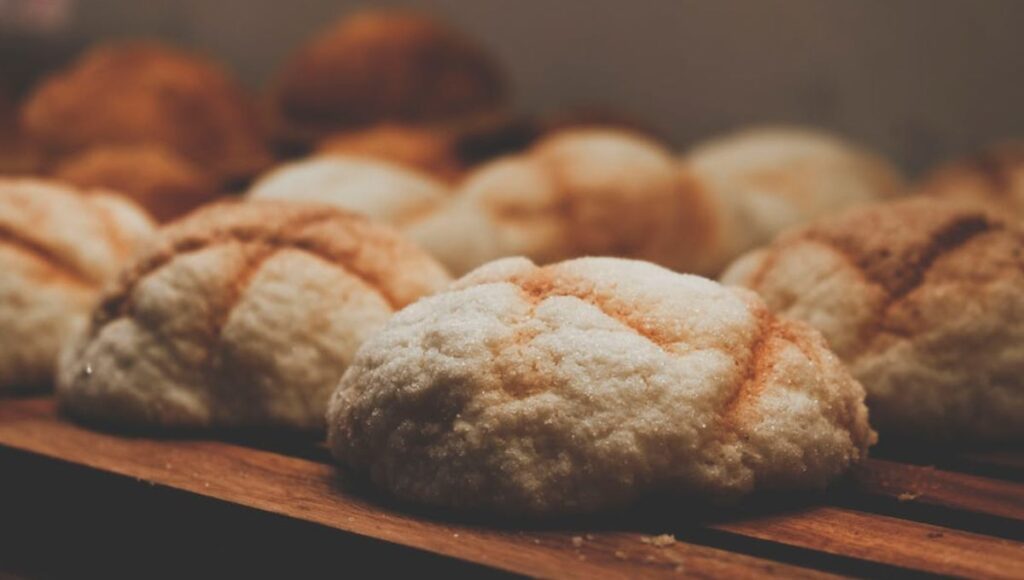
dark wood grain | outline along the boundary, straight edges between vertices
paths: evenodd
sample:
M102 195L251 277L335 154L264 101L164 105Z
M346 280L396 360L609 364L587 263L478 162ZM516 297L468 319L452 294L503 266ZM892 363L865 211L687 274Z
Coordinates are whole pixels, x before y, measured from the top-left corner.
M864 559L938 574L971 577L1019 579L1024 568L1024 545L1018 542L883 516L834 507L825 506L731 522L710 524L713 528L789 545L812 548L819 551Z
M48 399L24 399L0 402L0 445L79 464L366 536L514 572L550 576L629 577L687 572L694 575L745 577L772 574L790 577L814 576L820 573L711 546L679 542L661 548L651 544L646 536L633 530L516 530L453 522L407 513L368 498L348 486L328 463L223 442L126 438L89 431L59 419ZM1024 567L1024 544L1008 539L831 505L812 505L699 524L709 532L900 569L951 575L1017 578ZM855 492L986 514L1008 519L1021 519L1021 485L888 461L872 460L854 477ZM688 533L694 523L681 520L653 533L676 531L681 539L699 538L701 533Z
M86 430L56 418L51 401L34 399L0 401L0 445L6 446L255 508L312 522L353 533L524 574L555 577L620 578L672 575L683 572L695 576L750 578L772 575L796 578L826 577L823 573L708 547L678 542L666 547L653 546L637 533L604 532L589 535L584 532L513 531L414 518L367 501L342 489L331 465L213 441L172 441L119 437Z
M899 501L938 506L1016 520L1024 522L1024 484L941 470L933 467L912 465L878 459L870 459L855 475L856 489L863 493L874 494L895 499Z

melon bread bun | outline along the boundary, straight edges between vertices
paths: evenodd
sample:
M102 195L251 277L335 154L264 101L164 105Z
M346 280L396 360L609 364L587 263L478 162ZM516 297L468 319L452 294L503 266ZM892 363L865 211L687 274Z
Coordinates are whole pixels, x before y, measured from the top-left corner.
M51 388L59 350L76 328L82 326L104 287L113 281L123 264L132 257L153 233L154 225L146 213L125 198L102 191L84 191L56 182L32 178L0 178L0 391Z
M742 257L723 275L723 281L756 290L775 312L816 326L866 389L873 422L884 436L951 441L1018 439L1024 434L1024 235L1019 225L994 216L975 206L926 198L910 199L858 208L782 235L770 245Z
M249 201L211 204L164 228L154 246L133 262L94 312L88 328L62 353L58 378L58 397L63 409L78 418L115 427L194 429L247 427L313 431L322 430L327 399L361 342L378 330L396 310L447 285L450 279L441 266L391 229L325 205Z
M400 498L431 505L535 517L591 512L624 506L651 494L730 500L757 490L820 489L863 459L874 437L867 420L863 390L813 328L774 316L754 293L695 276L678 274L646 262L609 258L582 258L539 268L524 257L491 262L456 282L449 290L417 302L396 314L378 334L365 341L328 404L328 444L337 460Z

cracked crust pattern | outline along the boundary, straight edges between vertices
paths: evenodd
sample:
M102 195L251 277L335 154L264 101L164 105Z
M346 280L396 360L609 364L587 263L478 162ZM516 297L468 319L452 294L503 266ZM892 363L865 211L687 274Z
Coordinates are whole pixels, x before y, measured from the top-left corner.
M491 260L521 254L543 264L586 255L605 255L649 260L677 270L701 272L707 270L706 257L717 253L716 246L723 242L714 216L719 207L685 168L680 168L664 146L642 136L622 130L588 128L565 130L547 137L524 154L503 157L471 173L454 194L451 202L404 229L408 234L456 273L464 273Z
M1013 141L995 145L970 157L942 165L927 175L918 188L918 192L924 195L978 204L1000 211L1008 211L1019 219L1024 219L1024 141Z
M404 308L360 350L328 405L328 442L336 458L402 498L435 505L534 516L589 512L625 505L653 493L729 500L758 489L820 488L862 459L873 439L863 402L864 392L810 327L774 317L753 293L726 288L703 278L676 274L645 262L608 258L582 258L539 268L523 257L493 262L463 277L447 291Z
M73 329L82 324L104 285L112 282L119 268L152 232L153 224L141 210L126 200L98 191L84 192L53 182L36 179L0 179L0 273L0 390L48 388L52 382L57 353L64 339Z
M779 237L772 245L741 258L723 275L723 281L746 286L760 293L773 310L817 327L865 386L876 423L884 433L921 438L1014 439L1024 435L1024 288L1024 234L1019 227L976 207L921 198L857 209Z
M76 344L63 353L57 391L65 408L82 418L119 424L184 428L228 426L281 427L305 430L322 428L325 400L359 344L399 308L446 285L449 277L437 263L387 228L369 223L365 219L321 204L255 202L218 202L164 228L159 239L122 274L119 284L106 295Z

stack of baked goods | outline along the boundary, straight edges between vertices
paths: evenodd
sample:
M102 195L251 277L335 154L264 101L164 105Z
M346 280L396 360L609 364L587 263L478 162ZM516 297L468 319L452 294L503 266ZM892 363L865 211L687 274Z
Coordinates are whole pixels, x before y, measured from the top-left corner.
M296 50L258 102L208 59L151 42L102 45L42 82L22 106L21 123L49 178L0 179L0 280L0 389L54 387L68 417L113 429L302 431L325 436L333 454L348 470L407 500L450 508L535 517L608 511L654 496L730 502L763 490L823 489L863 460L878 437L932 442L1001 441L1024 436L1024 235L1018 220L992 208L1020 208L1020 158L1012 147L939 170L909 199L901 172L877 155L831 134L793 127L761 127L714 138L677 153L663 140L613 117L550 117L524 123L510 111L504 74L481 46L432 18L386 10L347 17ZM165 224L157 230L140 206Z

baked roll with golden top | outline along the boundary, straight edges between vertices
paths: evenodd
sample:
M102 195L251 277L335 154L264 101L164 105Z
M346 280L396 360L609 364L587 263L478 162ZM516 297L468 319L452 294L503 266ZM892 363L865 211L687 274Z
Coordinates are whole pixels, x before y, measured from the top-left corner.
M780 236L775 242L738 260L722 277L724 282L755 289L775 312L816 326L866 388L873 421L882 434L922 439L971 440L1020 439L1024 434L1024 233L1018 226L992 216L977 208L933 199L919 198L855 209Z
M427 175L396 164L367 157L336 155L318 156L281 165L260 178L249 190L247 197L254 200L274 200L324 203L364 215L374 220L400 226L415 221L443 206L451 195L447 185Z
M328 444L337 460L399 497L424 504L532 517L585 513L620 507L655 494L696 499L730 500L758 490L820 489L864 458L875 437L868 423L863 391L814 329L773 315L753 292L725 287L704 278L678 274L641 261L588 257L539 268L522 257L490 262L457 282L447 291L418 302L396 314L382 330L363 344L328 404Z
M342 19L299 48L278 74L270 91L270 106L276 133L288 140L313 140L335 132L387 122L430 124L457 122L476 115L489 113L501 107L505 97L504 78L496 64L475 42L432 18L412 12L393 10L361 11Z
M916 191L924 195L980 204L996 211L1005 213L1018 219L1024 219L1024 141L1010 141L995 145L973 156L942 165L926 176Z
M0 391L45 389L51 387L59 349L73 330L82 325L104 286L113 281L120 268L153 232L153 224L149 217L129 200L103 192L83 192L59 183L38 179L1 178L0 183Z
M746 130L710 140L688 151L681 161L695 176L705 194L717 200L721 209L715 217L725 243L717 248L722 253L713 257L708 272L717 273L741 253L768 242L784 229L851 206L889 198L900 194L904 187L903 179L891 165L879 157L826 133L793 127L766 127Z
M583 129L563 131L543 140L523 154L502 157L467 175L448 204L405 227L405 233L441 260L454 273L464 273L490 260L522 254L542 264L587 255L606 255L645 259L682 271L704 271L706 258L714 253L713 246L720 243L714 219L715 201L706 195L664 147L640 135L620 130Z
M100 45L86 52L67 68L48 77L29 95L21 113L21 122L27 137L53 159L99 146L108 145L132 146L159 145L177 153L225 180L243 179L264 167L271 161L259 128L259 121L252 103L242 89L222 68L203 58L154 42L119 42Z
M155 145L123 146L99 146L69 157L59 163L53 171L53 177L85 188L102 188L112 190L131 198L145 208L159 221L169 221L217 198L221 188L212 177L191 162L170 150Z
M447 182L457 181L466 169L459 155L457 136L450 132L418 126L391 124L383 124L366 129L339 133L328 137L318 144L317 153L323 155L335 154L350 157L366 157L390 162L422 172Z
M153 247L134 262L97 308L87 329L62 353L58 378L58 396L63 409L81 419L117 426L184 429L222 427L278 428L300 430L322 430L327 399L357 348L398 309L446 286L450 280L441 266L389 228L369 223L366 219L325 205L250 201L213 203L165 227Z

